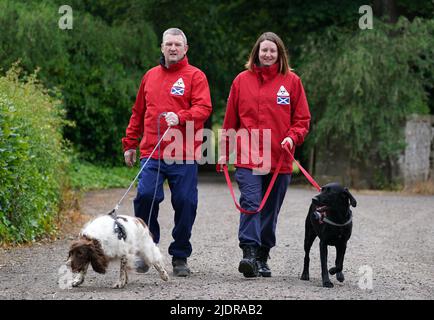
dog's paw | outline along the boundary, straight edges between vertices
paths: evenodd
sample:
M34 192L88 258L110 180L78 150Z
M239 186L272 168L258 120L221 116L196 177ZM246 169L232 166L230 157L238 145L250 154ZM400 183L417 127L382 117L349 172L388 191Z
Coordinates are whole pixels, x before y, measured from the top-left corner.
M169 280L169 276L167 272L165 271L161 273L160 272L160 276L162 280L167 281Z
M127 282L123 282L119 281L115 283L112 288L115 289L121 289L125 287L126 283Z
M84 281L84 279L82 278L80 279L79 277L78 279L74 279L71 284L73 288L74 287L77 287L83 283Z
M324 283L323 281L323 287L329 288L333 288L334 287L333 283L329 281L325 281Z
M329 269L329 273L332 275L336 274L337 270L337 268L335 267L333 267Z
M337 272L336 274L336 278L339 282L343 282L345 279L344 274L341 272Z
M300 278L301 280L308 281L310 280L309 275L309 273L302 273L301 277Z

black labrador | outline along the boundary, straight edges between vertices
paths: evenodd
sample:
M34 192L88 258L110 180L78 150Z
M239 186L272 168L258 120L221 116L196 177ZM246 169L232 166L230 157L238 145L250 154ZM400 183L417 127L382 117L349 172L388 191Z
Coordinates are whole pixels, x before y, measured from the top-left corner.
M309 209L305 224L305 231L304 248L305 252L304 263L304 268L301 276L301 280L309 280L309 253L314 240L318 236L320 240L320 253L322 280L323 287L331 288L333 285L329 278L328 273L335 275L338 281L344 282L343 268L343 264L347 243L351 235L352 229L352 213L349 206L356 207L357 203L355 199L348 190L337 183L330 183L323 186L320 193L312 199L312 203ZM336 257L335 266L327 270L327 264L328 246L336 246Z

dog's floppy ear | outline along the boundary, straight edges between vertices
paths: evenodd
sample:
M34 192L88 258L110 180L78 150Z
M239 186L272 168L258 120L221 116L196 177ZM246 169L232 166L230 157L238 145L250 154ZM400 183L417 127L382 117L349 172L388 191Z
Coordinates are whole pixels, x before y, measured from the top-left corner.
M93 269L95 272L104 274L106 271L108 264L108 260L104 253L100 244L98 240L93 240L89 247L90 251L90 259L91 265Z
M71 243L70 248L68 254L68 260L69 260L75 251L80 249L80 248L89 244L88 240L84 239L78 239Z
M357 202L355 198L353 196L346 187L345 190L345 192L347 195L350 201L350 205L353 207L356 207L357 206Z
M90 258L90 253L89 248L90 242L86 239L78 239L71 244L68 254L67 266L71 267L72 271L75 272L82 271L86 267L89 262Z

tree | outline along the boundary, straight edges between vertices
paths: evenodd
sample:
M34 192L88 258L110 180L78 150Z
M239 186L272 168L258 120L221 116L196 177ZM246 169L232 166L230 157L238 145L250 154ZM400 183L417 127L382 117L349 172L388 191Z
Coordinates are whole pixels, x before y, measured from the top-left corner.
M307 92L310 92L310 102L315 130L310 137L310 144L326 146L332 149L346 149L349 157L356 162L375 163L382 173L389 172L386 183L392 183L390 169L397 156L404 146L402 127L408 115L412 113L429 113L427 87L432 89L434 81L434 20L415 19L411 22L401 17L395 25L385 24L378 20L374 22L374 30L360 30L354 34L342 33L338 28L330 28L324 37L311 41L304 49L309 56L302 68Z

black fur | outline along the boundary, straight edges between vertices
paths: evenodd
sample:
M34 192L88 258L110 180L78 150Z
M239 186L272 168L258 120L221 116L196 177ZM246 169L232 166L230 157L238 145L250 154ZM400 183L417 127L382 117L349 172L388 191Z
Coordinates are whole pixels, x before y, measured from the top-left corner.
M326 214L327 219L337 224L343 224L350 220L352 214L350 209L350 205L356 207L357 203L355 199L348 190L337 183L330 183L323 186L320 193L312 199L312 203L309 209L305 224L305 235L304 246L305 254L303 271L301 277L302 280L309 280L309 255L310 249L317 235L320 240L320 254L322 281L323 287L334 287L329 278L329 273L333 275L336 274L337 281L344 282L343 267L344 257L348 241L351 235L352 229L352 221L344 226L334 226L323 221L323 217L318 216ZM327 270L327 264L328 246L336 246L336 257L335 266Z

